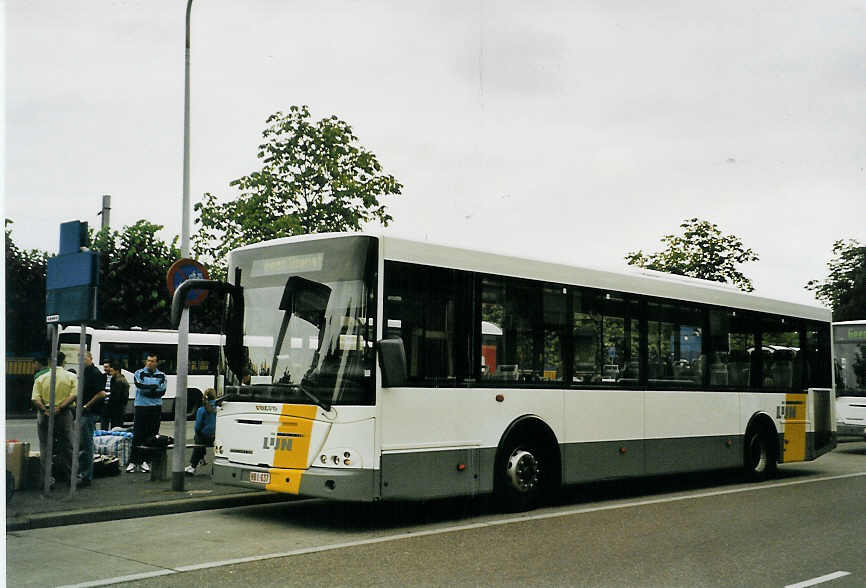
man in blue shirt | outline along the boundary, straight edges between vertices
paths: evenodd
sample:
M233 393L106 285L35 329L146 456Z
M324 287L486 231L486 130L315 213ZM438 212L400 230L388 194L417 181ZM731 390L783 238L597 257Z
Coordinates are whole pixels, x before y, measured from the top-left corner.
M159 432L162 409L162 398L166 390L166 381L165 374L157 369L157 354L149 354L146 359L145 367L135 372L134 377L136 392L134 403L134 419L132 449L129 464L126 469L127 473L137 472L150 472L149 464L143 461L143 456L138 449L145 441Z

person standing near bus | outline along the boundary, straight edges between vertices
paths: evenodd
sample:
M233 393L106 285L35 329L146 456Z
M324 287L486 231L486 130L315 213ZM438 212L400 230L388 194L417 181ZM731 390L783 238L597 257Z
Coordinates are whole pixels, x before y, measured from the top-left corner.
M109 364L108 368L110 392L106 403L104 423L106 421L108 430L114 427L123 427L126 407L129 399L129 384L122 372L120 363L117 359Z
M54 457L58 467L54 473L57 478L69 478L71 473L73 438L73 416L69 406L77 397L77 377L63 368L65 357L64 352L58 352L57 357L54 412L55 416L54 435L56 440ZM43 474L48 467L47 457L49 444L54 440L48 439L51 370L49 369L35 379L32 392L32 402L37 411L37 425Z
M195 422L195 443L197 444L193 451L191 458L190 465L185 468L185 472L190 475L194 475L197 466L201 463L205 463L206 447L212 447L215 439L216 411L216 393L214 388L209 388L205 391L202 405L197 410Z
M150 465L143 460L142 453L138 448L149 438L158 434L162 410L162 398L166 391L166 375L157 368L157 354L147 354L145 366L134 373L134 380L136 391L134 406L133 445L129 464L126 469L127 473L137 472L150 472Z
M110 430L110 416L107 409L110 399L111 389L110 391L111 374L111 370L109 361L103 361L104 388L106 396L104 400L103 411L101 422L101 426L102 430Z
M43 374L48 372L49 370L47 359L43 357L37 357L35 361L36 361L38 367L37 371L33 375L34 382Z
M84 361L84 378L82 396L82 414L80 428L79 476L78 481L79 486L84 487L91 485L93 477L93 460L94 444L93 437L97 423L101 420L105 395L105 376L93 363L92 352L86 351Z

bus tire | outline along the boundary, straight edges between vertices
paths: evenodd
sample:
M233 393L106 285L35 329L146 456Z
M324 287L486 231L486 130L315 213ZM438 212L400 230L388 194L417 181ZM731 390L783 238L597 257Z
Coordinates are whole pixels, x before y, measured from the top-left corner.
M773 476L777 468L777 450L772 433L767 426L755 423L748 428L745 436L744 451L744 469L747 477L753 481L763 481Z
M500 507L507 512L518 512L532 510L548 497L558 478L556 471L557 466L553 451L544 444L531 439L527 436L518 434L509 436L500 449L495 466L494 483L494 493Z

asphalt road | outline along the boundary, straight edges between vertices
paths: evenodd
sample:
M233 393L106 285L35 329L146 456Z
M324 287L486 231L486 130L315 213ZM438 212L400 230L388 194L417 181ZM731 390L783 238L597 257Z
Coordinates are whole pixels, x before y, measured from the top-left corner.
M310 501L30 531L7 534L7 579L10 585L59 585L101 580L131 580L130 586L287 586L457 585L488 586L784 586L836 574L822 586L866 586L866 520L862 497L866 496L866 443L849 443L814 462L782 467L777 480L749 485L729 472L588 485L569 489L558 504L523 515L503 515L491 509L485 500L363 505Z

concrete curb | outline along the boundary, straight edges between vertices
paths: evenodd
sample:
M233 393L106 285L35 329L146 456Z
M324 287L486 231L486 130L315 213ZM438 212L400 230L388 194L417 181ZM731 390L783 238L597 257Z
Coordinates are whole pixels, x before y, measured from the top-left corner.
M139 504L43 513L17 517L12 520L7 520L6 527L7 532L89 523L189 512L273 503L296 500L296 498L286 494L267 492L247 492L218 496L198 497Z

